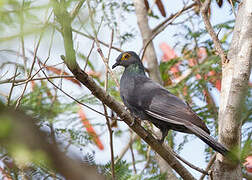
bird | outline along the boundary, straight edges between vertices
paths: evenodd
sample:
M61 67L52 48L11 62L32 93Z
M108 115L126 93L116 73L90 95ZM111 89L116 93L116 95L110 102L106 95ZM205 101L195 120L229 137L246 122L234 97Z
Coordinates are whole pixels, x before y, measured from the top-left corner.
M158 141L163 145L164 140L167 135L169 130L173 130L185 133L194 134L204 142L214 149L216 151L220 153L224 156L230 151L220 143L210 136L210 132L203 120L192 110L188 103L185 102L176 96L171 93L166 89L146 76L144 67L138 55L133 51L127 51L120 54L117 58L115 63L112 67L112 69L118 66L124 66L124 71L120 81L120 96L124 104L130 112L133 115L134 119L138 118L142 120L147 120L154 124L158 128L159 128L163 136Z

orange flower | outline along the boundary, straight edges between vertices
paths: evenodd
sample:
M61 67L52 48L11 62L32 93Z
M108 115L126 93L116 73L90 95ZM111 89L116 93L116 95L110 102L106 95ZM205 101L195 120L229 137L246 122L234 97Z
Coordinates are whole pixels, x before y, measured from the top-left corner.
M93 127L90 123L85 114L82 108L81 109L81 105L78 112L78 113L82 121L82 122L88 133L92 138L92 139L99 149L102 150L104 149L104 147L100 139L99 138L99 137L95 131Z

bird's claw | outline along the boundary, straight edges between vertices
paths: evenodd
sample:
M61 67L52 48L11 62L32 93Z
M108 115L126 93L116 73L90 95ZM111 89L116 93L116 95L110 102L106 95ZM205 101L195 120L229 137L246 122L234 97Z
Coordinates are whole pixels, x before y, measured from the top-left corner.
M131 128L135 123L135 118L133 118L133 120L130 125Z
M139 117L133 114L132 113L133 119L133 120L130 125L131 128L135 123L136 121L140 122L140 121Z
M158 139L158 141L161 145L165 142L164 141L163 139Z

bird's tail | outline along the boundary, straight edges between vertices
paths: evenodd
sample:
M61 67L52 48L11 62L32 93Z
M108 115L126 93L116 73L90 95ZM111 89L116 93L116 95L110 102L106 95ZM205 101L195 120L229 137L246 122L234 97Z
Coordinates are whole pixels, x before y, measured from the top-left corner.
M199 127L196 126L192 124L188 127L186 128L190 129L193 133L194 134L207 144L211 147L216 151L220 153L224 156L228 155L230 153L228 149L218 142L206 132Z

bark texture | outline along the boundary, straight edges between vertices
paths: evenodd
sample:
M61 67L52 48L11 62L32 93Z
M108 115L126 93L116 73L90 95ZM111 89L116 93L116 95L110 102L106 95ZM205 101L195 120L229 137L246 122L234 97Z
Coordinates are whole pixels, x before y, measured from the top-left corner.
M240 147L241 135L241 111L244 105L245 97L247 93L248 83L250 75L251 70L252 56L252 0L245 0L240 3L236 20L235 25L234 32L232 40L228 54L229 63L223 64L222 71L222 86L220 99L219 120L219 141L227 147L227 148L232 149L236 147ZM226 159L220 155L217 155L217 160L214 167L214 171L213 175L215 180L237 180L242 179L242 174L240 165L235 165L230 162Z

